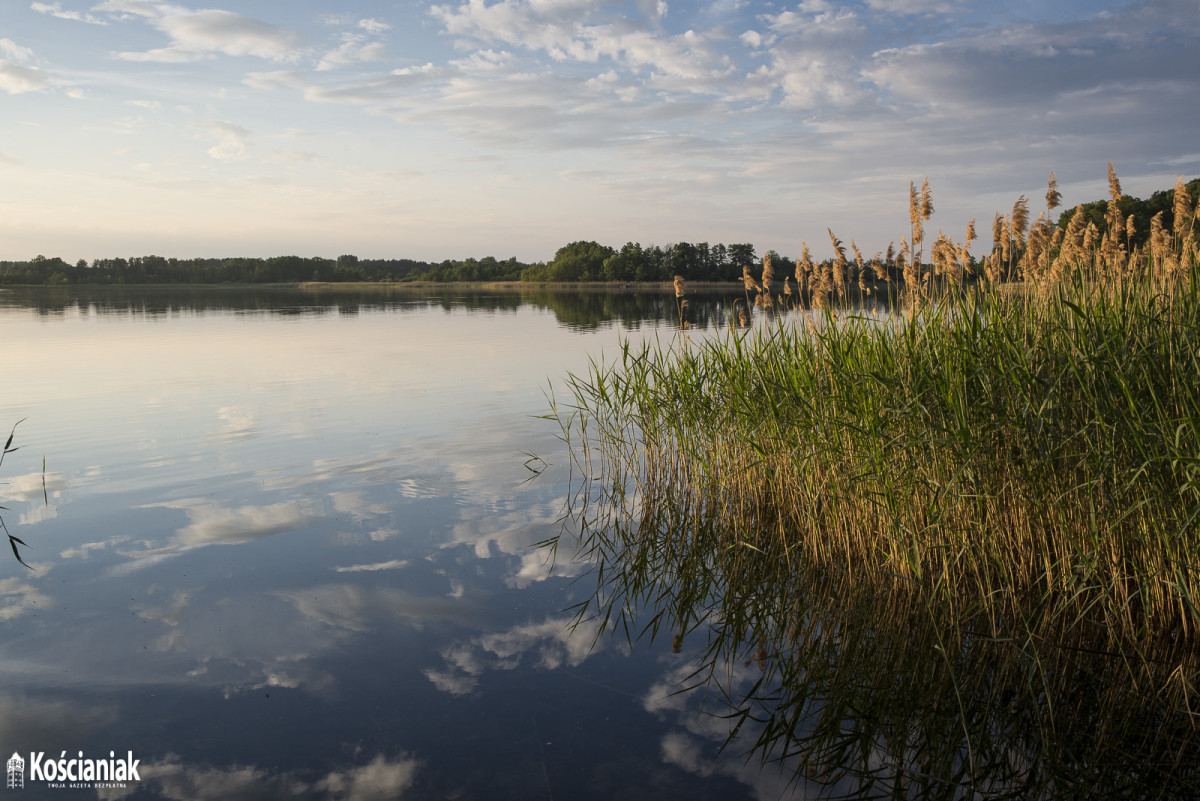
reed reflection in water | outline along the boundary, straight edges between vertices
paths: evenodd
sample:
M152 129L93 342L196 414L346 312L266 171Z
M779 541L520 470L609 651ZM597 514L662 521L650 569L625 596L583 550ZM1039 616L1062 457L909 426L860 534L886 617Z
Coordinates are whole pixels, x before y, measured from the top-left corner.
M692 651L694 661L673 691L704 693L706 712L723 725L696 726L756 764L773 765L824 798L1191 798L1200 796L1200 741L1190 678L1197 669L1189 646L1164 641L1136 651L1115 650L1109 632L1086 617L1066 618L1038 596L1008 603L1003 617L979 605L958 609L936 602L916 583L898 576L857 576L846 570L794 563L784 572L771 554L731 541L706 512L645 487L635 498L620 479L593 480L592 454L578 448L580 474L567 509L570 531L541 543L560 562L585 563L591 594L574 607L576 624L634 641L671 637L676 650Z

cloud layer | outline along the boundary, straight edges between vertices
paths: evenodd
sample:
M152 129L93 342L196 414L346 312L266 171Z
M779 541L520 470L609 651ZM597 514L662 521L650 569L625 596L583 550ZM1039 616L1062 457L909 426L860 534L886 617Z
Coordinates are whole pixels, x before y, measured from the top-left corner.
M1188 56L1200 42L1200 5L1196 0L1066 3L1020 11L967 0L807 0L783 5L719 1L696 7L648 0L616 4L602 0L472 0L403 8L362 0L332 13L303 1L264 19L236 10L140 0L106 0L100 4L34 2L27 12L45 38L0 40L0 91L49 101L55 93L141 102L149 117L109 121L137 135L143 166L190 182L195 225L220 224L222 171L202 160L225 163L257 210L260 247L272 256L272 229L319 243L340 233L379 243L385 218L413 220L391 247L424 257L463 217L475 223L465 241L493 242L490 252L546 257L577 219L591 222L578 236L613 241L755 241L761 249L794 247L798 236L817 240L827 224L862 243L903 219L907 181L930 175L950 230L996 209L980 203L1032 193L1055 168L1071 203L1094 199L1112 158L1129 189L1170 186L1176 172L1200 169L1193 131L1200 84ZM0 155L35 168L50 155L0 139ZM101 30L100 45L55 48L51 37ZM112 149L91 162L119 172ZM141 224L161 225L162 212L148 209ZM310 140L303 151L283 146L299 134ZM39 105L33 102L22 113L36 124ZM161 182L140 187L153 194L170 190ZM226 223L227 235L254 236Z

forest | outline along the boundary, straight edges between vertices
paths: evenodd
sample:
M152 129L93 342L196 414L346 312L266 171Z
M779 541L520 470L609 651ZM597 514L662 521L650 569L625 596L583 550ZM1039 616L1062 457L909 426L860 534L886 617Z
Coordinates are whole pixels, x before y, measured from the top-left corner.
M492 256L434 263L410 259L364 259L344 254L335 259L291 255L266 258L242 257L178 259L156 255L84 259L71 264L58 257L37 256L27 261L0 261L0 285L141 284L267 284L317 282L664 282L678 275L690 281L740 281L743 266L755 264L760 258L752 244L717 244L680 242L663 246L628 242L618 249L592 241L580 240L561 246L549 262L523 263L512 257L500 261ZM1166 228L1172 227L1174 188L1156 192L1144 200L1124 194L1117 204L1127 225L1122 237L1130 248L1143 245L1151 229L1150 220L1161 211ZM1094 223L1100 235L1106 232L1108 201L1100 200L1079 205L1087 222ZM1064 229L1077 208L1073 207L1062 212L1057 225ZM1186 184L1191 197L1200 193L1200 177ZM768 250L776 263L795 262L792 258Z
M669 281L678 273L692 280L733 280L741 275L742 265L758 260L752 245L678 243L665 247L628 243L619 250L592 242L579 241L560 247L552 261L529 264L512 257L501 261L491 256L433 263L407 259L362 259L350 254L333 259L290 255L267 258L236 257L179 259L156 256L100 258L69 263L60 258L40 255L28 261L0 261L0 285L139 284L268 284L312 282L424 282Z

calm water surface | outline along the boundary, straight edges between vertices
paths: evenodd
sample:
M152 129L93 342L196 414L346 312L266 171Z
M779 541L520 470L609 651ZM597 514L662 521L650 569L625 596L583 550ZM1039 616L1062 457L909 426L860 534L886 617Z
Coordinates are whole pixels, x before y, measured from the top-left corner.
M523 296L481 292L421 296L219 291L72 293L19 290L0 293L0 335L6 347L0 427L21 421L0 473L5 521L34 572L5 557L0 572L0 746L4 754L99 757L133 751L142 780L117 787L50 789L26 775L26 797L375 799L380 798L777 798L787 780L719 748L729 726L705 711L703 693L676 694L690 659L662 642L630 648L585 628L570 634L565 609L591 591L531 545L559 532L567 486L566 458L555 423L539 419L563 377L631 339L674 336L673 297ZM550 462L538 477L525 465L530 453Z

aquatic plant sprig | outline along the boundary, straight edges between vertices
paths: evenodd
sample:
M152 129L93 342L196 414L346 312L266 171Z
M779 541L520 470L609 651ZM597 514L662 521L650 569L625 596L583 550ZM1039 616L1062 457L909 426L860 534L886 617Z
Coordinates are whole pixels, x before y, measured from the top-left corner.
M8 538L11 549L18 562L30 570L35 570L23 560L17 546L29 547L24 541L9 532L2 515L0 515L0 527ZM2 466L4 459L8 454L19 450L19 446L13 446L16 428L26 418L22 418L14 424L0 454L0 466ZM43 490L46 494L44 477L45 463L43 458ZM9 511L7 507L0 506L0 511Z

